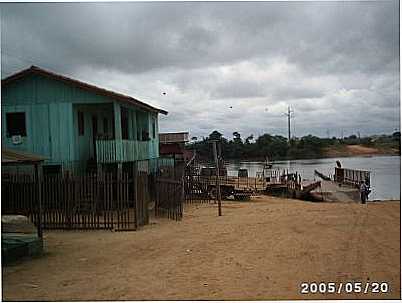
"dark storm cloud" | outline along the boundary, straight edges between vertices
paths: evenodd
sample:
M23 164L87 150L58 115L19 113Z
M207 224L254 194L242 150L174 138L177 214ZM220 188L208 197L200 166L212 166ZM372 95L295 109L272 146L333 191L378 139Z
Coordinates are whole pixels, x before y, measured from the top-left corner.
M205 130L219 129L230 135L234 128L245 134L269 131L286 134L286 121L282 114L290 103L300 115L296 119L299 135L309 132L325 136L328 117L334 133L343 127L352 129L365 128L361 132L375 132L392 131L399 126L399 5L397 1L365 2L339 2L219 2L79 3L45 4L1 4L1 26L2 70L3 76L33 64L92 83L129 94L169 110L170 115L161 119L161 130L189 130L196 135L206 135Z

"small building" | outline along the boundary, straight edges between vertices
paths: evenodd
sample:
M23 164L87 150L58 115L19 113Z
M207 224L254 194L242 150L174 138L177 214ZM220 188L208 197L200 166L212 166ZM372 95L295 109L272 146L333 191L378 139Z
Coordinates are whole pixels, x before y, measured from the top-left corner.
M192 151L186 150L185 145L189 140L189 132L174 132L170 133L159 133L160 150L160 154L166 157L170 157L180 161L188 161L192 156Z
M2 118L2 147L43 155L46 159L43 166L44 173L80 170L87 171L109 166L121 168L125 163L133 163L133 161L155 159L159 157L158 114L168 114L165 110L156 108L137 99L54 73L35 66L31 67L3 79L1 84L2 92L1 98Z
M41 221L42 215L41 199L37 191L31 191L29 195L34 197L35 201L39 206L37 209L38 213L35 217L36 221L36 226L26 216L20 215L16 209L16 205L10 202L10 191L4 185L8 180L9 176L3 174L2 179L2 201L1 205L2 211L1 221L2 229L1 237L2 257L3 265L23 257L30 256L37 256L43 253L43 237ZM45 159L44 156L25 153L18 151L6 149L2 149L1 161L2 163L2 168L12 166L26 166L31 168L34 172L35 178L34 182L38 182L39 171L41 164ZM13 190L21 193L22 189L15 186ZM27 179L23 179L24 183L32 182ZM17 194L13 193L14 197Z

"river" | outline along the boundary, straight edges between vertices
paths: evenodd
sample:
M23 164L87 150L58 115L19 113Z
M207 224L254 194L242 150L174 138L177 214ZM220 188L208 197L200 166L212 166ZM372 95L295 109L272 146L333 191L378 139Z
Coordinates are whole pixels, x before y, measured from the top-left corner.
M400 156L373 156L371 157L356 157L311 159L297 160L275 161L272 169L287 169L291 172L297 172L301 174L303 179L314 180L319 180L319 177L314 176L314 169L326 175L333 175L336 164L336 160L340 161L343 167L347 168L367 170L371 171L371 188L372 192L368 200L382 200L393 199L400 200ZM257 172L262 171L264 162L240 161L230 161L227 166L228 175L233 176L237 176L237 172L239 168L244 168L248 170L249 176L255 176Z

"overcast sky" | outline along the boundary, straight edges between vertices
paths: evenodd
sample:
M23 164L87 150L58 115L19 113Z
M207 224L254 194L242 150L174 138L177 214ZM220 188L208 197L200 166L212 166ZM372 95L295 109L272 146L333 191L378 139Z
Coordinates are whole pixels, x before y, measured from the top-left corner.
M124 93L169 111L169 115L160 117L160 132L189 131L192 136L202 137L217 129L230 138L236 130L244 137L266 133L287 135L287 121L284 115L289 104L295 110L292 129L298 137L309 134L325 137L355 134L367 135L393 132L400 128L399 7L398 1L386 1L374 2L239 2L131 3L1 4L1 42L2 78L14 72L34 65L109 89Z

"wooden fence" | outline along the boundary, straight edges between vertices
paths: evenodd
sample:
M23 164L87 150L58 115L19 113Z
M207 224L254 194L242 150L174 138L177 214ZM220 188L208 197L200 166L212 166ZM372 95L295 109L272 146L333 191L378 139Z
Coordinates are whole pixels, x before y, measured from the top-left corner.
M181 180L166 179L159 177L156 178L156 183L155 216L160 217L165 217L176 220L181 220L183 216L183 210L184 194L183 181Z
M140 226L148 223L148 206L149 196L147 188L148 180L148 174L139 172L135 177L129 178L128 174L123 174L117 179L111 174L76 176L63 176L47 177L42 180L36 181L30 176L11 175L2 179L2 214L20 214L28 216L37 225L39 221L39 198L42 202L42 226L46 229L100 229L123 230L135 230Z
M203 178L199 175L194 174L191 168L186 169L184 165L178 170L179 166L172 167L168 168L166 167L155 175L151 176L154 190L150 191L155 193L154 199L155 201L155 217L165 217L176 220L181 220L183 216L183 208L184 204L203 203L207 203L211 201L211 191L210 180Z
M211 182L210 178L201 177L193 167L185 167L184 163L180 165L173 165L169 159L159 159L155 162L145 161L137 161L123 165L121 173L114 170L97 174L87 174L79 175L61 174L45 177L38 181L32 175L10 174L2 177L2 214L20 214L28 216L37 226L41 221L43 229L88 229L135 230L141 226L149 223L149 202L155 201L155 216L178 220L182 220L184 203L209 203L213 197Z
M195 203L209 203L212 198L211 185L210 187L211 181L207 178L202 177L199 175L185 174L184 179L184 184L185 202L190 204Z

